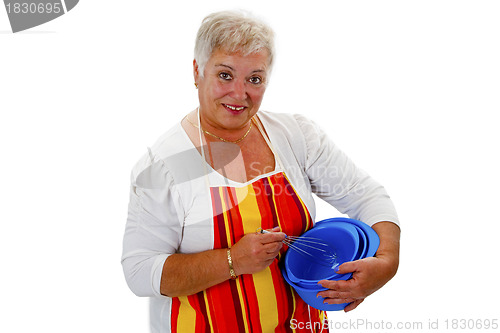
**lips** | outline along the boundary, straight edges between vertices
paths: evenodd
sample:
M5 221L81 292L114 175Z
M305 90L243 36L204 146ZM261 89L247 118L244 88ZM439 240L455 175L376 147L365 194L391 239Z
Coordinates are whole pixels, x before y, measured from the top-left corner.
M240 114L247 108L246 106L236 105L226 104L222 103L222 106L228 111L233 114Z

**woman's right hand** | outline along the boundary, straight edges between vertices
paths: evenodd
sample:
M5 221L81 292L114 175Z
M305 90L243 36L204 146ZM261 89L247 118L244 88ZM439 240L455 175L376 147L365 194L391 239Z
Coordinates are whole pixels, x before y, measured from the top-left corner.
M284 233L279 231L280 227L274 227L270 233L254 233L244 235L231 249L231 253L235 275L248 274L252 274L263 270L271 264L278 254L283 245L282 241L287 237Z

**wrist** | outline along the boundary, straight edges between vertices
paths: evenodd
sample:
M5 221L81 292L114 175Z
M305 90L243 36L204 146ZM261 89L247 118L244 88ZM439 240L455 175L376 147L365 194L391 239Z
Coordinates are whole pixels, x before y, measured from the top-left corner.
M384 269L390 277L391 278L395 276L397 272L399 265L399 255L397 254L385 253L378 253L378 251L375 257L380 260L383 265Z

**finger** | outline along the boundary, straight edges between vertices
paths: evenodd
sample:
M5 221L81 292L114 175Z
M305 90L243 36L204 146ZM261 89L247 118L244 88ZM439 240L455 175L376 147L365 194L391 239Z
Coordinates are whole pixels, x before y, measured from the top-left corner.
M262 244L266 244L276 242L281 242L285 239L286 235L284 233L280 232L273 232L271 233L261 234L259 239Z
M263 246L266 253L271 255L276 256L282 248L283 244L282 242L273 242L275 243L270 243L266 244Z
M270 259L266 261L265 260L266 267L270 266L274 261L274 260L278 260L276 259L278 258L274 257Z
M276 243L276 245L273 244L271 248L267 250L266 249L266 253L271 255L275 257L276 256L277 256L283 246L284 245L280 242L281 243Z
M348 312L353 310L360 304L365 300L363 299L358 299L347 305L344 309L345 312Z
M341 292L329 290L325 291L321 291L317 293L317 297L322 297L328 300L342 300L344 301L339 303L344 303L346 299L350 299L355 300L350 292Z
M274 256L274 258L263 260L256 265L261 268L257 269L260 270L261 270L265 268L270 266L273 263L276 258Z
M326 304L343 304L348 303L350 304L358 300L354 299L355 298L347 298L345 299L325 299L323 303Z
M256 232L258 234L265 234L279 232L281 231L281 228L278 226L277 226L270 229L266 229L258 228Z
M355 282L351 279L346 281L344 280L322 280L318 282L323 288L326 288L335 291L341 291L345 292L351 290Z
M336 272L336 273L341 274L345 274L357 271L358 265L357 261L353 261L349 262L346 262L337 267Z

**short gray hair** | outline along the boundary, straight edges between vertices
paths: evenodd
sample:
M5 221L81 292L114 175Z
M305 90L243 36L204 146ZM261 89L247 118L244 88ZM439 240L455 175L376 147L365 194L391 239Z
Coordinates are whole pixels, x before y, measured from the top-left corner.
M195 46L194 57L198 65L199 75L203 77L205 66L214 51L218 49L222 49L231 53L242 52L244 56L263 50L268 50L269 70L271 70L274 56L274 32L266 23L247 12L239 11L222 11L213 13L205 17L198 31Z

